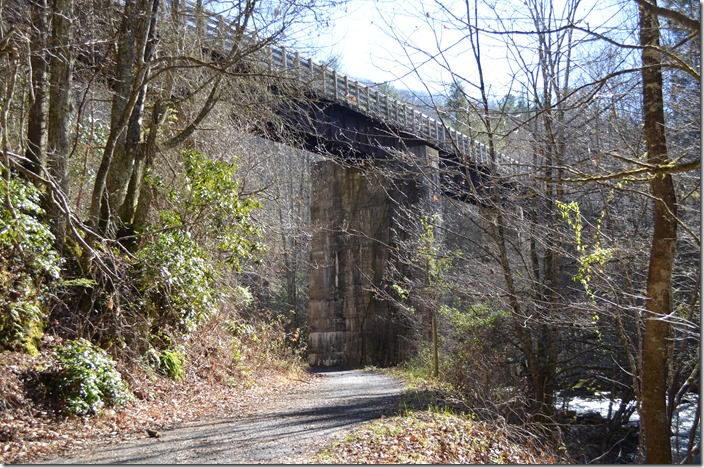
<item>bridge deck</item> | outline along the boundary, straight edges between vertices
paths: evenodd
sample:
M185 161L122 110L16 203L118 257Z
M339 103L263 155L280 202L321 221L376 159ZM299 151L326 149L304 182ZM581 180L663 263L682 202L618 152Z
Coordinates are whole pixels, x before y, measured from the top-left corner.
M433 118L419 111L409 104L396 99L346 76L326 66L316 63L309 58L301 57L297 51L293 51L281 45L270 45L265 48L258 58L263 66L271 72L301 81L313 92L321 98L329 100L379 121L385 125L424 141L446 153L462 155L476 164L487 168L492 166L488 146L452 128L445 122ZM207 37L217 38L227 51L235 45L228 38L228 25L222 16L212 12L203 12L206 19L204 27ZM504 154L498 153L494 162L496 171L503 175L517 174L521 165L518 161ZM195 7L189 1L187 14L189 28L196 29Z

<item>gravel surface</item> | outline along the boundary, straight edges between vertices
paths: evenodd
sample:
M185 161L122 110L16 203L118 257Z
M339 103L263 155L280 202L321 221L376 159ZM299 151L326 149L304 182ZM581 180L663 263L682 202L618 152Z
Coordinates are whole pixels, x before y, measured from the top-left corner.
M343 435L360 423L388 414L396 408L403 385L391 377L370 372L353 370L320 372L313 382L281 394L279 399L269 401L245 416L223 415L222 419L189 423L172 430L158 432L159 437L149 437L145 432L145 438L122 443L96 445L71 457L47 460L42 463L57 464L133 463L138 464L194 464L305 463L308 456L316 452L327 442Z

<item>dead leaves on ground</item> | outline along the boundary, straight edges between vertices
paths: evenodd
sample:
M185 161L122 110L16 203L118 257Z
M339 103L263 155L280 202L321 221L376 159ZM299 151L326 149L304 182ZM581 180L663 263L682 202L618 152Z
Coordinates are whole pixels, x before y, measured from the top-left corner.
M174 381L164 377L146 374L138 368L120 369L128 378L136 398L123 409L106 409L95 417L77 418L58 418L30 396L36 389L26 375L47 362L49 350L43 348L41 357L33 357L25 354L6 352L0 353L0 463L35 463L70 452L74 453L82 447L111 440L115 441L149 437L144 429L166 430L188 421L208 418L213 419L244 414L281 394L284 390L301 384L301 380L308 380L305 375L282 372L267 372L263 369L250 377L257 384L240 386L201 377L200 369L195 366L188 366L183 381Z
M467 417L423 411L419 411L408 415L381 419L368 424L353 433L341 441L336 442L312 461L319 463L352 464L386 464L409 463L449 464L538 464L556 463L556 459L511 441L507 434L488 423L473 421Z

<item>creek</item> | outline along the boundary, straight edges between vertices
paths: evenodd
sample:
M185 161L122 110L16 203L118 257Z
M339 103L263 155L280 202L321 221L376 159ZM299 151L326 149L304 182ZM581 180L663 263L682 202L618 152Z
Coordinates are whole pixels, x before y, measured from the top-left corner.
M582 417L596 415L607 420L619 407L622 402L617 398L611 398L610 392L604 392L586 395L568 395L572 392L557 392L556 404L558 411L574 411L577 415ZM673 463L679 463L686 455L690 432L694 424L699 394L690 394L683 398L683 402L677 407L672 419L672 435ZM639 414L634 410L628 421L629 426L637 428L639 424ZM701 420L695 432L695 446L700 443L701 429ZM701 463L698 455L694 462ZM632 401L631 406L636 404Z

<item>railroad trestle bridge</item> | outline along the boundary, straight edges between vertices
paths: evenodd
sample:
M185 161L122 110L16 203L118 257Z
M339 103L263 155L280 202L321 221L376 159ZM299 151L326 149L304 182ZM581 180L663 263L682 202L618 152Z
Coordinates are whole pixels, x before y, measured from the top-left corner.
M492 184L505 184L522 170L520 163L507 155L491 153L487 146L452 128L446 122L430 117L408 104L350 78L282 46L268 45L255 54L255 67L302 85L306 98L279 111L287 125L301 137L305 149L327 156L326 160L314 163L312 169L311 223L313 231L309 274L308 361L313 366L359 367L367 365L387 366L395 364L404 357L404 321L392 303L373 292L384 285L386 271L394 261L391 251L403 236L404 216L408 216L408 207L415 207L416 213L434 211L432 200L440 194L472 203L485 204ZM206 36L218 38L217 43L227 51L235 45L227 40L226 27L220 16L214 14L207 17ZM383 174L369 178L369 167L384 166ZM190 25L196 27L194 16Z

